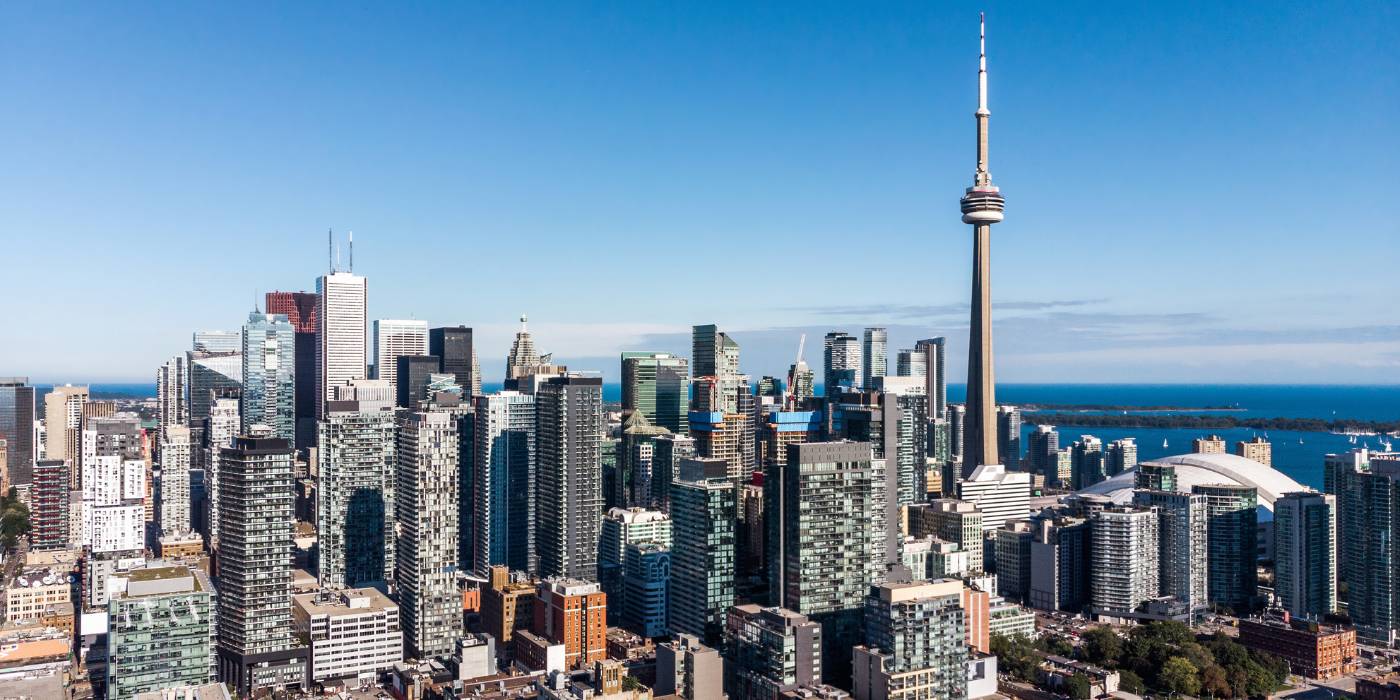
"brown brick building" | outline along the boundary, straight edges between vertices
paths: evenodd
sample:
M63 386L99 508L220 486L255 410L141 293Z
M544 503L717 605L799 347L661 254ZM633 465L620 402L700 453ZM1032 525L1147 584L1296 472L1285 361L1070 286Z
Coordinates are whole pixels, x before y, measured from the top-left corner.
M534 618L533 611L536 590L536 583L520 574L513 578L508 568L503 566L495 566L490 569L489 580L480 592L481 629L497 640L498 648L497 653L507 660L515 658L514 637L516 630L528 630Z
M1308 678L1324 680L1351 673L1356 670L1357 647L1355 629L1350 627L1323 625L1315 622L1291 621L1286 617L1270 617L1259 620L1241 619L1239 626L1239 643L1249 648L1274 654L1287 661L1292 671Z
M598 584L571 579L554 578L539 582L534 610L534 633L554 644L563 644L565 648L565 666L569 669L583 669L591 667L593 662L605 659L607 643L606 594L602 593Z

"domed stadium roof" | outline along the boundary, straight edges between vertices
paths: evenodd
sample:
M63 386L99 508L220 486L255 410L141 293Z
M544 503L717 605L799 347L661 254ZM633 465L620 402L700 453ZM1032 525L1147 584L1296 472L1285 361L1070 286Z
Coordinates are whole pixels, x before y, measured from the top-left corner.
M1146 464L1164 464L1175 466L1178 491L1189 493L1194 485L1225 484L1251 486L1257 489L1259 506L1272 513L1275 500L1284 493L1312 490L1284 474L1262 463L1232 454L1218 453L1203 454L1198 453L1173 456L1144 462ZM1117 504L1131 502L1137 469L1131 469L1080 491L1081 494L1096 494L1108 496Z

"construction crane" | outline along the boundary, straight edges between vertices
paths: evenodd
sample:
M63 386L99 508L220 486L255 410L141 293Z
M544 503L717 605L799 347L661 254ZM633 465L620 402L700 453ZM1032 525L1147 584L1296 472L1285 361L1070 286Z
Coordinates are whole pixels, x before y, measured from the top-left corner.
M803 363L803 353L805 346L805 333L800 335L800 339L795 362L790 369L787 379L787 383L784 388L783 403L783 410L788 411L795 410L797 401L795 393L795 386L798 374Z

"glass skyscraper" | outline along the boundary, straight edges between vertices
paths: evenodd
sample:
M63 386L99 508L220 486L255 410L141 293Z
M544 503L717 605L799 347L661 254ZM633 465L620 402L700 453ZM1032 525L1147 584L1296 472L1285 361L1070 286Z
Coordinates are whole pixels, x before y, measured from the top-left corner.
M272 429L272 436L294 443L296 438L295 394L295 331L285 315L265 314L252 312L242 330L242 378L243 388L240 412L242 432L247 435L253 425L265 425Z
M327 414L319 425L317 506L316 510L319 560L318 569L320 585L329 588L355 588L373 585L391 580L395 565L394 519L395 515L395 434L394 413L390 410L362 410L358 402L327 402Z

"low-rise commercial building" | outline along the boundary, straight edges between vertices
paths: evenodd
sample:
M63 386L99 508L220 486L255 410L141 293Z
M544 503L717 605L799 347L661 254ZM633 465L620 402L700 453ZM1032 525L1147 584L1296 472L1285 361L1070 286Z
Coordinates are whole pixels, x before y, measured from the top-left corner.
M1350 627L1325 625L1309 621L1292 620L1286 614L1256 619L1241 619L1239 625L1239 643L1245 647L1273 654L1287 661L1292 672L1313 679L1325 680L1352 673L1356 670L1357 649L1355 628Z
M215 663L214 642L213 589L203 571L182 566L152 566L133 570L125 577L125 592L113 593L108 602L108 653L106 676L108 698L115 700L174 686L206 684L213 680Z
M313 681L353 678L373 678L403 659L403 633L400 627L398 606L374 588L355 588L336 591L324 591L293 596L293 623L297 633L311 649L310 674Z
M72 602L74 579L72 572L67 567L28 567L17 576L4 591L4 620L9 623L20 623L39 620L51 606Z

